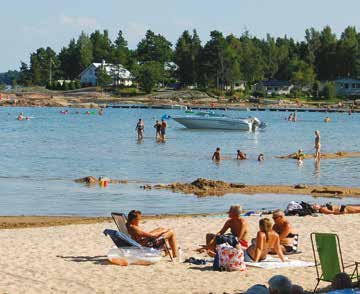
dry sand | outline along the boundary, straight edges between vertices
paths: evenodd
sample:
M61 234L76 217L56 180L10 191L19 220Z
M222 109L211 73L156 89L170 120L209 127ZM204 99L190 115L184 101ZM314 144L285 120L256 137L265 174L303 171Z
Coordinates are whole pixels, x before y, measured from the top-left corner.
M245 273L237 272L213 272L210 264L203 266L172 263L166 258L156 265L146 267L140 266L123 267L109 264L106 258L107 251L113 245L110 239L101 234L105 228L116 228L112 223L98 223L52 227L0 230L0 255L0 293L190 293L238 293L257 283L266 284L269 278L276 274L284 274L294 282L303 286L308 290L312 290L315 285L315 268L292 268L272 270L266 270L250 268ZM342 245L345 262L360 261L360 236L357 232L360 222L360 215L340 215L342 216L298 217L289 218L300 235L300 248L304 253L291 257L307 261L313 260L309 236L310 232L330 232L339 234ZM148 219L144 221L144 228L149 230L159 226L172 227L176 232L185 258L190 256L205 257L193 251L198 245L204 243L204 237L207 232L219 231L226 218L211 216L202 217ZM248 217L251 236L255 236L259 217ZM322 283L321 287L327 286L327 283Z

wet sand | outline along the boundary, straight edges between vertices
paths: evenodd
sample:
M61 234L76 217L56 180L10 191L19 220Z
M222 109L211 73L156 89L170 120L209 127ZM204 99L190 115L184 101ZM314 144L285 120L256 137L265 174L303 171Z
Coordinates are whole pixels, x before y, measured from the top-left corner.
M226 183L228 182L209 180L200 178L191 183L174 183L167 185L156 185L152 188L159 189L163 189L186 194L193 194L201 197L210 196L221 196L232 193L249 194L289 194L306 195L328 197L360 197L360 188L352 187L328 186L317 186L303 185L301 184L293 186L287 185L247 185L239 183Z
M108 223L113 221L111 217L80 217L58 216L0 216L0 230L5 229L12 229L31 228L46 227L63 226L70 225L89 224L104 223ZM172 215L168 214L161 215L144 215L143 219L168 219L185 218L202 217L218 215L220 214L176 214Z
M360 156L360 152L352 152L338 151L340 152L332 153L321 153L321 159L328 159L347 158L359 158ZM282 156L275 156L275 158L286 159L297 159L297 157L296 153L293 153L293 154ZM304 154L304 159L308 159L315 158L314 154Z

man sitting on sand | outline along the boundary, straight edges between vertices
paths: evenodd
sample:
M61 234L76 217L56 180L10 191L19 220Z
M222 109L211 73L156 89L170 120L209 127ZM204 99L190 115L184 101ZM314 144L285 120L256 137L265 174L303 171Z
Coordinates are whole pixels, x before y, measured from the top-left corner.
M224 243L228 242L231 246L235 247L239 244L244 248L248 248L249 237L248 224L244 219L240 217L241 211L241 207L237 205L235 206L231 206L228 212L229 218L226 222L223 227L216 235L210 233L206 235L206 248L210 256L215 256L215 250L217 243L221 242ZM229 228L232 233L224 235Z
M175 257L178 255L177 248L177 243L175 234L173 230L169 229L162 228L158 228L149 232L144 231L139 224L142 216L141 212L136 210L131 210L128 215L128 220L126 226L131 237L133 239L143 246L154 248L161 248L167 240L171 248L173 257Z
M246 153L243 152L239 150L237 150L237 155L236 159L239 160L246 160L247 158L247 157Z
M214 153L212 157L212 160L219 161L221 161L221 152L220 147L217 147L215 152Z
M280 245L280 240L279 236L272 228L272 223L268 218L264 218L259 221L259 226L260 230L257 234L256 240L254 244L247 248L244 254L245 262L258 262L264 260L267 256L270 251L274 251L279 257L282 262L285 262L286 260Z
M273 219L275 224L273 226L273 230L279 235L280 241L280 246L284 254L294 252L295 248L294 247L295 236L294 231L291 225L287 219L285 217L285 213L281 210L275 210L273 213Z
M315 211L320 213L327 214L339 215L340 214L351 214L360 213L360 205L343 205L339 206L328 204L321 206L317 204L314 204L312 207Z

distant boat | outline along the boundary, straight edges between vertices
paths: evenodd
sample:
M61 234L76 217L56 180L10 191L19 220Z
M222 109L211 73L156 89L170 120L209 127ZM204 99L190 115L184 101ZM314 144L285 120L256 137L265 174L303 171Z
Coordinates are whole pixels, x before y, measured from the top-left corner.
M203 112L201 113L197 113L194 115L172 116L175 121L190 129L207 129L230 130L253 131L259 128L265 128L267 125L255 117L243 118L235 118L224 116L217 115L211 112Z

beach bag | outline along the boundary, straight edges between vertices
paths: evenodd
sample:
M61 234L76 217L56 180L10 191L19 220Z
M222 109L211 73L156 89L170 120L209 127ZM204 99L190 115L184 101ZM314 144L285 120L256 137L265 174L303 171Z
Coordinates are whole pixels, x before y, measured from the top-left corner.
M215 246L217 247L216 248L216 256L214 262L214 269L230 271L244 271L246 270L246 266L244 262L244 253L242 249L241 248L237 249L226 243Z
M291 215L292 213L302 209L302 207L300 203L293 201L291 201L288 205L285 211L286 216L287 215Z
M239 242L236 236L235 236L231 234L223 234L225 235L220 235L216 236L215 241L216 245L220 245L226 243L232 246L232 247L236 247Z
M153 248L141 247L140 248L134 247L126 247L118 248L114 246L108 251L107 257L110 262L114 264L125 266L132 264L135 265L151 265L156 263L160 261L162 257L162 252Z

